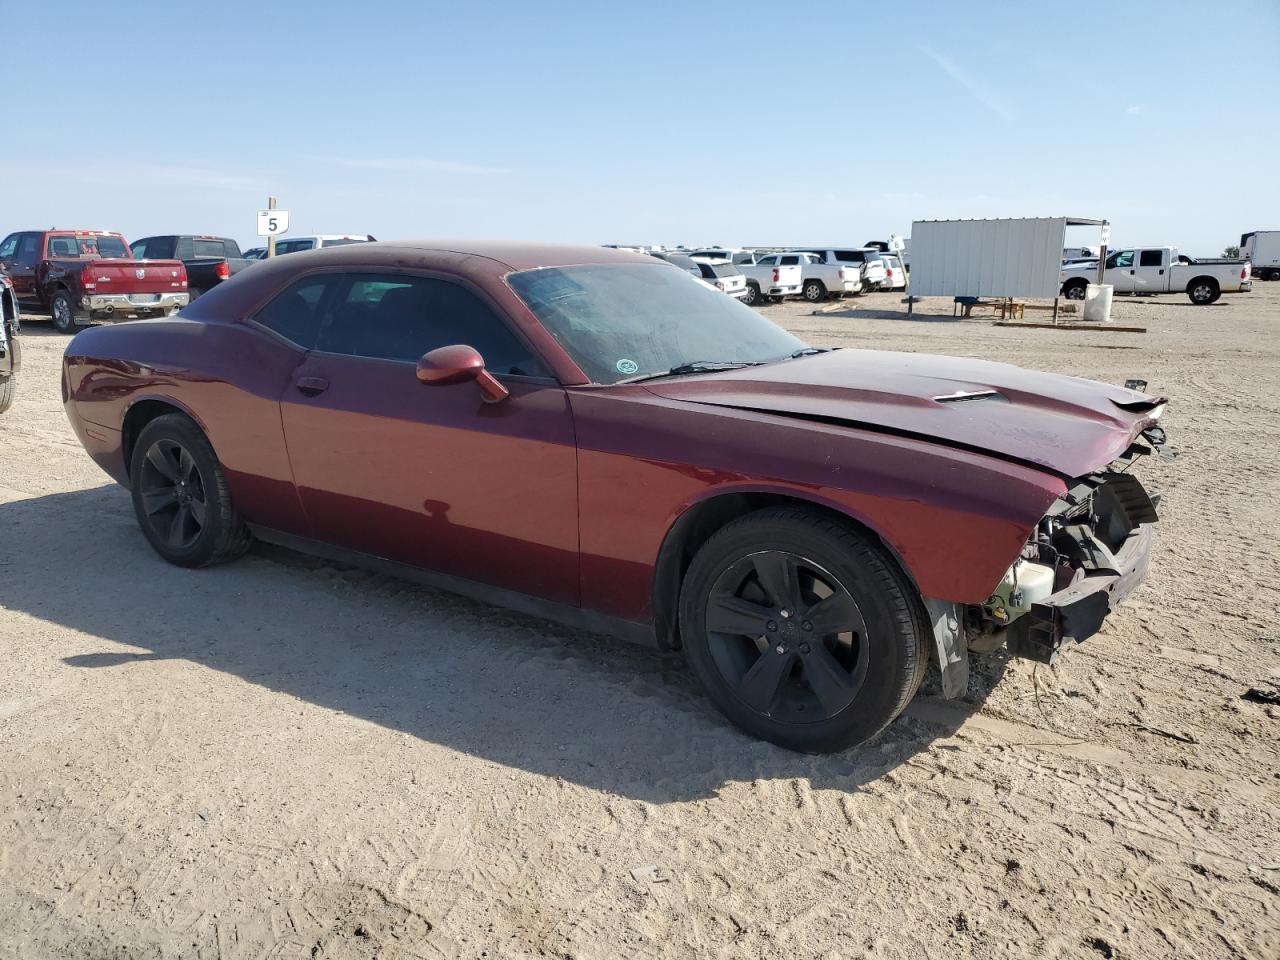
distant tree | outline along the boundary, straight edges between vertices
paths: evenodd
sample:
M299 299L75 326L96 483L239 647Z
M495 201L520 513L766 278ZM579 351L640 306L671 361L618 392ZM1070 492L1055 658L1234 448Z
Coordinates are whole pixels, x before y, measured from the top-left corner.
M1226 247L1223 253L1223 257L1230 259L1238 259L1240 255L1240 250L1239 246L1232 245Z

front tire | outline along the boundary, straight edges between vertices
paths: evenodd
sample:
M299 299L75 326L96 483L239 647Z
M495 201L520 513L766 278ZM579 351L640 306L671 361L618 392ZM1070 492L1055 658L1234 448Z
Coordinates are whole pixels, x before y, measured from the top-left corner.
M73 334L76 329L75 308L73 299L69 291L59 290L54 296L51 303L51 317L53 327L59 332L65 334Z
M1067 283L1063 289L1063 295L1067 300L1081 301L1085 299L1087 287L1087 282L1082 280L1075 280Z
M144 426L133 448L130 470L133 504L140 527L153 548L164 560L182 567L200 567L228 561L245 553L252 538L233 506L223 471L209 442L197 425L186 415L175 413L159 417Z
M753 735L791 749L807 752L831 752L864 742L882 731L905 707L919 687L927 664L929 631L918 596L890 556L872 538L840 520L801 506L760 510L731 522L710 538L693 559L681 588L680 630L687 659L714 703L736 724Z

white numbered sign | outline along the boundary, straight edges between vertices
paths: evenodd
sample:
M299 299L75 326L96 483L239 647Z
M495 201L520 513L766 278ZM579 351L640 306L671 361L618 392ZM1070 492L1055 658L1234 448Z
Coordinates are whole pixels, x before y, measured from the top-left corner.
M258 210L257 215L257 236L262 237L274 236L287 232L289 225L289 211L278 210Z

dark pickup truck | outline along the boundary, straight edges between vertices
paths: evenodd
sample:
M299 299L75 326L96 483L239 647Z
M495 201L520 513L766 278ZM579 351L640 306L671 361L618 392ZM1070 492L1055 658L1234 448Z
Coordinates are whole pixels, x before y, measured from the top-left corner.
M172 315L189 302L185 266L178 260L135 260L122 234L102 231L72 230L18 231L0 241L0 269L10 277L22 312L49 315L58 332L73 333L79 321Z
M187 273L189 294L191 301L250 265L252 261L245 259L235 240L206 235L162 235L139 239L131 245L135 258L171 258L183 261Z

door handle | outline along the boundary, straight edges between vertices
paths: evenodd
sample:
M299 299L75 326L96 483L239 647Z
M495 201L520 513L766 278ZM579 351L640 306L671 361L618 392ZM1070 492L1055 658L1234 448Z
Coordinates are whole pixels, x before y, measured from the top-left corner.
M316 396L324 392L329 386L329 382L326 378L320 377L305 376L298 378L295 384L296 388L303 394L307 396Z
M1130 271L1130 275L1134 275L1135 274L1135 270L1131 269Z

